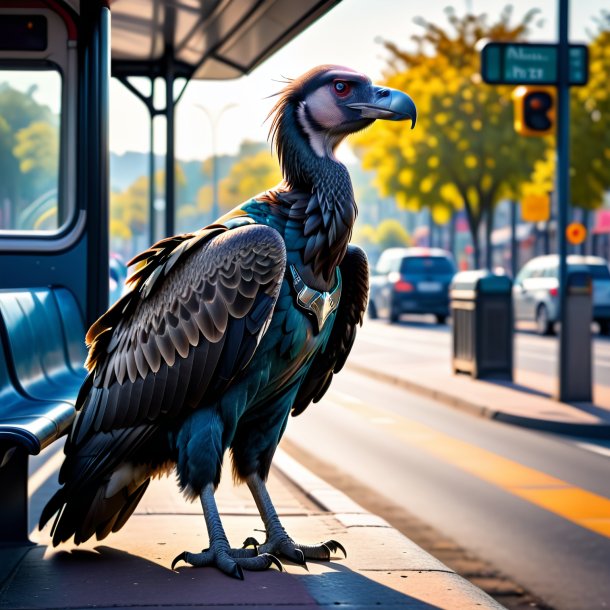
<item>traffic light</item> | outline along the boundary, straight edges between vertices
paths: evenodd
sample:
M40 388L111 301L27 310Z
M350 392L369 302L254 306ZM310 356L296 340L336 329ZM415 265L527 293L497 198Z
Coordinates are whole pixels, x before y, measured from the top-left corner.
M542 136L554 133L555 115L555 89L548 87L539 87L519 86L513 91L514 109L514 127L516 132L525 136Z

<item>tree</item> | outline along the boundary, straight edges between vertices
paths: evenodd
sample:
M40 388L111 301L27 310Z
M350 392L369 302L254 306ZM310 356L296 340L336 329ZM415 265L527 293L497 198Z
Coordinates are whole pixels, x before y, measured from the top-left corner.
M240 156L231 168L228 175L219 182L219 199L221 214L226 212L257 194L275 186L283 178L276 158L267 150L259 150L253 154L248 154L249 147L240 149ZM206 185L200 189L198 196L198 208L202 211L211 211L212 195L212 185ZM243 157L242 152L246 153Z
M19 168L22 174L26 179L24 183L24 192L31 197L42 194L58 185L59 156L59 135L57 127L45 121L37 121L18 131L15 135L15 146L13 150L14 157L19 161Z
M368 252L376 247L376 228L369 224L363 224L357 221L355 225L352 237L351 242L359 246Z
M460 18L450 9L446 9L451 31L421 19L416 22L423 27L423 34L415 36L416 50L412 52L399 49L395 43L385 41L384 45L391 55L390 65L384 84L409 92L418 107L418 125L412 132L405 123L380 121L356 138L356 148L365 168L377 170L376 183L383 196L394 195L399 206L412 209L425 207L465 208L472 238L476 265L480 263L479 230L484 215L491 219L494 205L503 197L519 195L522 183L529 177L536 160L542 157L545 145L541 138L522 138L513 131L512 88L485 85L480 78L480 54L476 44L482 39L512 41L524 39L537 12L529 11L516 26L511 25L511 8L506 6L497 22L489 25L485 15L466 15Z
M379 224L376 231L375 240L376 242L382 250L393 247L403 247L411 245L411 237L398 220L394 219L386 219Z
M59 125L58 117L52 113L48 106L40 104L32 97L37 88L33 87L25 93L12 88L8 83L4 82L0 84L0 205L4 208L6 216L3 215L3 229L13 229L17 227L19 216L32 201L58 184L57 171L59 157Z
M142 176L136 179L124 192L112 192L110 198L110 228L111 250L120 254L127 259L131 257L148 244L148 238L147 229L149 221L149 176ZM163 197L165 182L165 173L162 169L155 172L155 190L157 197ZM176 164L176 188L182 188L185 184L184 171Z
M598 30L589 46L589 81L584 87L572 87L570 99L570 129L571 151L570 159L571 193L571 200L575 206L591 211L602 205L604 194L610 187L610 92L607 87L610 80L610 13L604 13L598 20ZM544 159L537 163L531 181L525 188L527 192L540 193L548 193L554 189L555 164L555 151L553 147L548 147Z

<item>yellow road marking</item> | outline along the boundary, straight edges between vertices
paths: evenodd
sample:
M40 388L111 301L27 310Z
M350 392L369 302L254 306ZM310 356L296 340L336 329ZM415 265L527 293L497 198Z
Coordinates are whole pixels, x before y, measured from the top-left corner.
M334 394L330 402L358 414L374 426L383 427L384 431L390 430L395 436L410 443L463 470L527 501L606 537L610 537L610 499L579 488L567 482L447 435L430 427L385 409L368 405L360 401L343 401L341 396Z

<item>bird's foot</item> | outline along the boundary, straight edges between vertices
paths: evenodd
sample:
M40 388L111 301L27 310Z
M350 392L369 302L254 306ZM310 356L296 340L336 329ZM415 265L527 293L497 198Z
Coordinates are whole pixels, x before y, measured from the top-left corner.
M268 538L264 544L259 544L255 538L250 537L244 541L244 550L248 550L248 547L252 546L257 550L259 554L269 554L282 556L300 565L306 565L306 559L327 561L340 550L346 558L347 556L345 548L338 542L334 540L328 540L322 543L315 545L306 545L295 543L286 533L282 536Z
M204 549L200 553L182 552L172 561L171 568L173 571L177 563L182 561L194 567L205 567L212 566L216 567L226 574L240 580L244 579L243 570L258 571L266 570L275 564L279 571L283 571L283 567L280 561L270 553L260 553L253 549L232 549L226 544L217 544L208 549Z

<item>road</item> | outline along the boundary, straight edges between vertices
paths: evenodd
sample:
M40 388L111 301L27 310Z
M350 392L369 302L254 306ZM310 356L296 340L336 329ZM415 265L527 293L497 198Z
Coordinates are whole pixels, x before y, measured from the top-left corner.
M579 525L577 504L582 498L598 504L606 515L610 496L610 443L600 444L535 432L471 416L405 391L346 370L336 377L326 397L302 416L289 422L286 438L331 465L345 471L487 561L557 610L591 610L610 606L610 523ZM560 515L551 499L551 510L543 509L544 498L518 496L512 487L525 477L535 486L548 477L549 489L542 492L553 495L562 482L566 484L566 515Z

